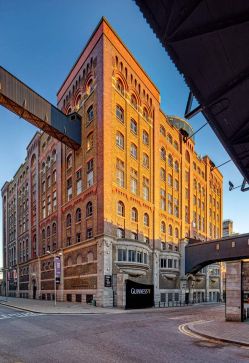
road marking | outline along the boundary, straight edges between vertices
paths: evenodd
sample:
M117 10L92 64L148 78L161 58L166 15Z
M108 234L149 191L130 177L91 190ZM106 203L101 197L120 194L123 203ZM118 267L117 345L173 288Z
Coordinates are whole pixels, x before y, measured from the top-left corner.
M16 313L4 314L0 314L0 320L8 319L19 318L25 318L44 315L46 314L35 313L31 312L22 312L20 313Z
M206 340L211 340L209 339L194 333L186 328L189 324L195 324L193 325L210 322L212 321L200 320L198 321L190 322L182 324L178 327L178 329L181 333L193 338L196 338Z

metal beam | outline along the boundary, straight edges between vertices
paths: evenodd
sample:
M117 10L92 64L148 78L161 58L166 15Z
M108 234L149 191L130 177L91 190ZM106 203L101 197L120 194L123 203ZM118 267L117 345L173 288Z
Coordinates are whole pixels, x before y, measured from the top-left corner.
M197 37L202 36L202 37L208 35L212 34L226 30L230 28L249 23L249 12L245 12L247 13L240 14L237 16L233 16L230 18L207 24L203 26L190 29L186 30L185 28L184 33L177 35L171 37L170 34L168 40L170 43L183 41L190 40Z
M71 148L76 150L80 148L81 144L81 117L76 113L70 115L66 115L34 91L3 68L0 66L0 104L37 127L64 143Z

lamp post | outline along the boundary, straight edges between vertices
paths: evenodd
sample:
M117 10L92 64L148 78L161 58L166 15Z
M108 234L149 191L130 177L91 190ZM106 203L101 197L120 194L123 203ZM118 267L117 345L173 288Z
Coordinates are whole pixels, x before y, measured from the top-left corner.
M56 266L56 258L62 256L62 254L60 251L57 255L57 253L52 253L49 251L45 252L49 255L53 256L54 260L54 306L56 306L56 299L57 301L56 297L57 289L56 274L57 276L56 271L57 273Z

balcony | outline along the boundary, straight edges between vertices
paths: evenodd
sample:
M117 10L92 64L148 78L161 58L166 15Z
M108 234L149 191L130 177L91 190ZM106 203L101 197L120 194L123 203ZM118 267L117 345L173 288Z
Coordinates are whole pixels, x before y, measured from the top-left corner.
M137 277L145 275L149 269L149 258L151 251L150 247L144 243L137 240L125 239L118 239L116 243L116 253L115 264L122 272L134 277Z

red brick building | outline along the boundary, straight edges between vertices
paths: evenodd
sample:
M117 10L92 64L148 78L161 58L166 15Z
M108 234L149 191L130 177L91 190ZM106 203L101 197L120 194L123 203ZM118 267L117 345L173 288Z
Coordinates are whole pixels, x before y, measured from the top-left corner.
M179 118L166 116L160 109L160 96L159 91L107 22L103 18L57 93L59 107L65 113L78 112L82 119L82 147L74 151L44 133L36 133L27 148L27 158L10 183L6 183L2 188L3 214L4 266L9 269L8 291L14 296L54 299L54 256L60 256L62 267L60 283L57 287L57 299L81 302L95 300L99 306L126 306L126 281L154 286L154 301L178 302L185 299L185 294L192 294L196 300L217 299L220 292L219 265L211 281L205 270L188 290L182 288L185 277L180 272L180 259L179 242L186 237L194 237L202 239L219 237L221 233L222 209L222 176L218 170L211 171L212 163L208 157L201 158L194 150L194 139L189 139L185 144L180 129L185 129L190 135L193 129L186 121Z

